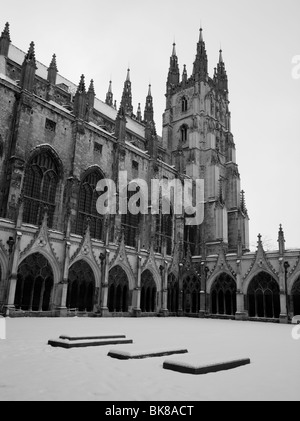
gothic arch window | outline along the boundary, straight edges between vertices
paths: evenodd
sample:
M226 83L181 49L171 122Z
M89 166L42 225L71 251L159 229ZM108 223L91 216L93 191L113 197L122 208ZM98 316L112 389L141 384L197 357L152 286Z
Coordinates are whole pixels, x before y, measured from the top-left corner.
M296 282L295 282L293 287L292 290L292 300L293 312L295 316L298 315L300 315L300 276Z
M185 225L184 228L184 251L186 255L188 252L189 249L190 251L193 257L194 256L196 252L197 236L197 228L198 227Z
M149 313L154 313L156 310L156 304L157 290L155 282L152 273L148 270L147 270L143 272L141 279L141 310L144 314L145 312Z
M183 112L187 112L188 108L188 101L185 95L181 100L182 113Z
M109 312L114 313L124 313L128 312L129 294L129 284L128 279L126 273L120 266L116 266L109 272L108 299L108 304Z
M18 270L16 291L14 304L17 309L21 309L25 311L50 311L51 299L54 284L53 277L53 271L47 259L42 255L37 253L32 255L31 255L21 263Z
M122 228L124 232L124 234L125 244L130 247L136 247L137 239L141 217L141 214L135 215L130 212L129 208L128 206L128 210L126 214L122 216ZM137 192L128 191L127 193L128 203L130 199L130 198L134 196ZM138 201L137 206L139 206L140 205Z
M60 177L60 167L57 160L49 150L42 150L31 158L26 168L25 173L23 190L24 194L24 203L23 222L35 225L40 225L46 208L48 213L48 226L52 229L54 215L56 207L56 195Z
M183 310L186 313L191 313L195 314L199 313L200 309L200 293L201 289L200 280L196 275L190 274L185 277L183 284L183 294L182 298Z
M75 309L81 312L93 312L94 306L95 285L95 281L94 274L89 264L82 260L80 260L71 267L69 271L68 285L67 302L67 309Z
M183 127L182 125L180 129L181 137L181 143L186 143L188 139L188 127L187 125L183 125Z
M236 284L234 280L227 274L221 274L214 283L211 292L211 313L218 315L225 315L234 316L236 312Z
M176 278L174 274L170 274L168 277L168 309L170 313L177 313L179 309L179 282L177 278Z
M173 247L173 211L170 205L170 214L164 214L163 209L163 202L161 198L159 206L159 214L156 215L156 238L155 251L158 253L162 253L164 244L166 248L166 254L170 256L172 255Z
M104 178L104 177L100 170L96 169L87 172L82 181L80 187L79 194L78 211L76 227L76 234L84 236L87 225L87 221L90 220L90 229L91 237L98 240L103 240L103 235L104 217L98 213L96 206L100 193L96 192L96 187L99 181Z
M260 272L251 282L248 289L248 305L249 317L262 318L279 318L280 314L280 292L278 284L271 276L265 272Z

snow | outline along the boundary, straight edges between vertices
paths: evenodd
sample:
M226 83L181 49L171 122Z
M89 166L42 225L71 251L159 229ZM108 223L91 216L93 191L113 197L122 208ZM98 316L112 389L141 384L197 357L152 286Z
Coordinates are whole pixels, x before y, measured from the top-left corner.
M299 401L300 393L300 341L292 338L293 326L263 323L183 318L90 318L50 319L19 318L21 319L6 319L7 340L0 340L0 401L61 401L65 400L104 401L203 401L228 400L241 401L246 400ZM107 353L114 347L110 346L66 350L46 345L51 337L58 337L64 332L76 336L111 335L118 332L134 340L135 346L144 349L160 348L181 346L189 350L190 355L204 361L233 359L237 356L251 358L251 365L228 371L198 376L179 373L162 369L166 357L141 360L120 360L108 358Z

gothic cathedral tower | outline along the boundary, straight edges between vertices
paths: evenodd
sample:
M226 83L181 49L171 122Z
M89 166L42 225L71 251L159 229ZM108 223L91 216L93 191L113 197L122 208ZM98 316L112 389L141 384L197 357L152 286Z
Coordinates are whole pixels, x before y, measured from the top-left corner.
M241 189L240 175L236 161L236 150L231 128L228 93L228 80L221 50L218 63L212 79L208 73L208 59L202 29L201 30L192 74L189 78L185 65L181 80L175 43L173 47L167 83L166 108L163 119L163 143L169 153L171 164L176 166L177 171L194 180L203 179L205 183L205 219L203 224L191 233L195 247L194 253L198 255L204 255L217 253L222 245L226 251L241 253L249 248L249 219L246 207L244 193Z

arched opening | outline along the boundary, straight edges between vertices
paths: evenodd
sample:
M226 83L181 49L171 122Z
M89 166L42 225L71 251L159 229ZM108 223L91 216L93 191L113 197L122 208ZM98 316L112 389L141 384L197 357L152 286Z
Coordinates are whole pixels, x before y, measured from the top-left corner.
M170 274L168 277L168 309L170 313L177 313L179 309L179 282L176 278L174 274Z
M93 312L94 308L95 282L94 274L89 264L83 260L81 260L72 265L69 271L68 289L67 298L67 308L72 309L76 309L81 312Z
M158 254L163 252L163 245L165 245L165 250L167 255L172 256L173 246L173 213L172 208L169 203L165 200L160 199L159 212L156 216L156 239L155 250ZM169 209L169 213L164 213L164 208L163 204L166 204L166 210Z
M189 313L198 314L200 310L200 293L201 289L200 280L197 275L190 274L185 277L183 281L183 303L182 301L183 307L183 312L189 314Z
M109 312L114 313L124 313L128 312L129 300L129 284L128 279L126 273L120 266L115 266L117 267L112 268L109 274L108 297L108 304Z
M295 282L293 287L292 290L292 297L293 313L296 317L296 315L300 315L300 276L296 282Z
M188 109L188 101L186 97L184 96L181 101L182 111L182 112L186 112Z
M102 172L98 169L94 169L87 172L82 181L80 185L78 205L78 210L75 233L82 236L85 234L88 220L90 224L90 231L91 237L95 239L102 240L103 238L104 217L98 213L96 206L98 198L100 197L100 193L96 189L98 182L104 178Z
M181 137L181 143L183 144L187 142L188 138L188 127L187 125L183 125L183 127L182 125L180 129Z
M21 263L18 270L16 290L14 303L16 308L26 311L34 311L36 312L49 311L51 307L51 299L54 283L53 271L47 259L42 255L37 253L32 255L31 255Z
M142 273L141 279L142 297L143 297L141 301L141 309L142 313L154 313L156 310L156 304L157 290L155 282L152 273L148 270L147 270Z
M48 220L48 227L52 228L57 200L56 199L56 194L61 174L61 170L59 162L54 156L53 152L48 149L41 149L40 152L35 154L29 161L25 169L24 184L23 190L24 192L24 201L23 222L35 225L40 225L42 221L45 210L47 208Z
M256 276L254 277L249 286L248 291L248 307L249 317L260 318L279 318L280 314L280 292L278 284L273 277L265 272L261 272Z
M135 248L137 244L137 237L141 218L141 214L134 215L130 210L129 202L131 198L137 194L139 190L138 185L136 191L127 191L128 210L126 214L122 216L122 228L124 232L124 241L127 246ZM138 200L136 205L141 206L140 200Z
M221 315L234 316L236 312L236 284L233 278L225 273L219 276L214 283L211 290L211 314L217 315Z

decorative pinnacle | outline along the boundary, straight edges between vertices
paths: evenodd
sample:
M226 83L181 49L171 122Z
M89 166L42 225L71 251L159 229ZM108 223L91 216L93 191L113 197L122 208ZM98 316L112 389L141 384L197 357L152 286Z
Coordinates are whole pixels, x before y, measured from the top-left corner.
M112 82L110 79L108 92L111 93L112 93Z
M57 67L56 56L57 55L53 54L51 63L50 64L48 71L49 69L53 69L57 71L58 71Z
M258 236L258 244L260 244L261 246L262 242L262 236L260 233Z
M152 96L151 88L151 84L149 84L149 87L148 96Z
M9 24L8 21L5 25L5 27L3 31L2 30L1 38L5 38L10 42L11 42L10 35Z
M36 58L35 57L35 45L33 41L30 44L30 46L27 54L25 58L26 58L26 60L35 62Z
M221 48L219 52L220 53L219 58L219 62L220 64L225 62L223 60L223 55L222 54L223 52Z
M200 35L199 42L204 42L203 35L203 30L201 26L200 31Z
M82 93L86 93L85 82L85 76L82 74L80 82L78 88L77 93L81 94Z
M176 56L177 55L176 52L176 44L174 41L173 46L172 56Z
M94 83L93 78L90 83L89 90L88 92L94 95L95 95Z
M127 72L127 76L126 81L129 82L130 82L130 69L128 68Z

